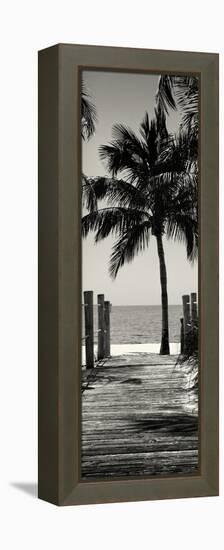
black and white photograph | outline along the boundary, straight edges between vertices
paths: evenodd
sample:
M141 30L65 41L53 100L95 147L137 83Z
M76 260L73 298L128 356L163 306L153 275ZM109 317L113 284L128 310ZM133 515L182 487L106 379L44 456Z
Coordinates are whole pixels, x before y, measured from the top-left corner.
M199 237L198 214L200 109L200 84L198 76L191 74L158 74L101 70L82 70L80 86L80 108L82 204L82 290L81 441L81 476L83 480L111 479L159 476L197 475L200 469L199 374L198 334L200 326L198 278L198 241Z
M4 550L59 550L72 547L82 550L152 550L202 550L223 548L223 478L224 458L220 428L224 411L223 370L224 346L224 188L221 184L224 173L223 137L224 127L224 53L223 12L220 0L210 3L190 1L182 6L178 0L161 4L140 0L136 3L114 0L108 6L101 0L83 2L43 0L36 1L2 2L1 17L1 108L1 301L1 490L3 519L0 531L0 547Z

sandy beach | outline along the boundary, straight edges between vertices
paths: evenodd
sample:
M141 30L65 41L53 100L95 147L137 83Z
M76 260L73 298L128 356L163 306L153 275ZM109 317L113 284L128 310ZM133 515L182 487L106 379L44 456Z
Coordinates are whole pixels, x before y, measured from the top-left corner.
M152 343L148 344L111 344L111 357L129 354L144 353L159 353L160 349L160 343ZM178 355L180 352L180 343L170 343L170 355ZM82 346L82 364L85 365L85 346ZM94 352L96 359L97 357L97 345L94 345Z

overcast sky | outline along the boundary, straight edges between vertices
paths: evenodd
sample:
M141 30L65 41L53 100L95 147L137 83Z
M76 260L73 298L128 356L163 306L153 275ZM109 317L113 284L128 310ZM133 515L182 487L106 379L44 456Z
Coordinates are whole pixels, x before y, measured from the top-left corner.
M135 131L137 131L147 109L150 118L154 117L155 98L158 82L158 75L146 75L93 71L83 71L83 81L96 107L98 119L95 136L88 141L82 143L82 171L89 176L105 175L106 171L99 157L98 149L101 144L108 143L111 139L111 132L113 124L119 122L129 126ZM91 234L82 242L83 264L83 290L92 290L96 293L104 293L107 299L111 301L113 305L155 305L161 303L161 297L158 256L156 246L156 239L152 237L148 248L140 255L136 256L133 262L122 267L114 282L108 274L108 263L114 239L110 237L95 245L93 235ZM164 238L164 245L168 279L168 288L169 304L181 304L181 295L197 290L197 283L198 267L196 262L193 267L186 258L186 250L183 244L173 242ZM180 119L180 114L172 111L167 118L167 127L170 132L177 130Z

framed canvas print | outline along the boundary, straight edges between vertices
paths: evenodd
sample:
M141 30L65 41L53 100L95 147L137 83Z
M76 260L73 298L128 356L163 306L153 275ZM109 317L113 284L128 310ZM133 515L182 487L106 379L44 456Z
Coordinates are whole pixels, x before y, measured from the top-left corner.
M60 44L39 52L39 498L61 505L207 496L218 495L218 54L68 45Z

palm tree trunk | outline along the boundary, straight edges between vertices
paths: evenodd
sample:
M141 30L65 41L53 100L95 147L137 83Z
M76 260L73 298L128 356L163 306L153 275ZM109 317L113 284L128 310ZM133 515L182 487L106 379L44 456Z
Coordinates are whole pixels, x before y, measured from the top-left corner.
M169 342L169 337L168 314L168 305L167 282L167 276L166 269L164 252L162 238L162 234L156 236L158 253L160 266L160 274L161 290L162 312L162 332L160 352L161 355L170 355Z

